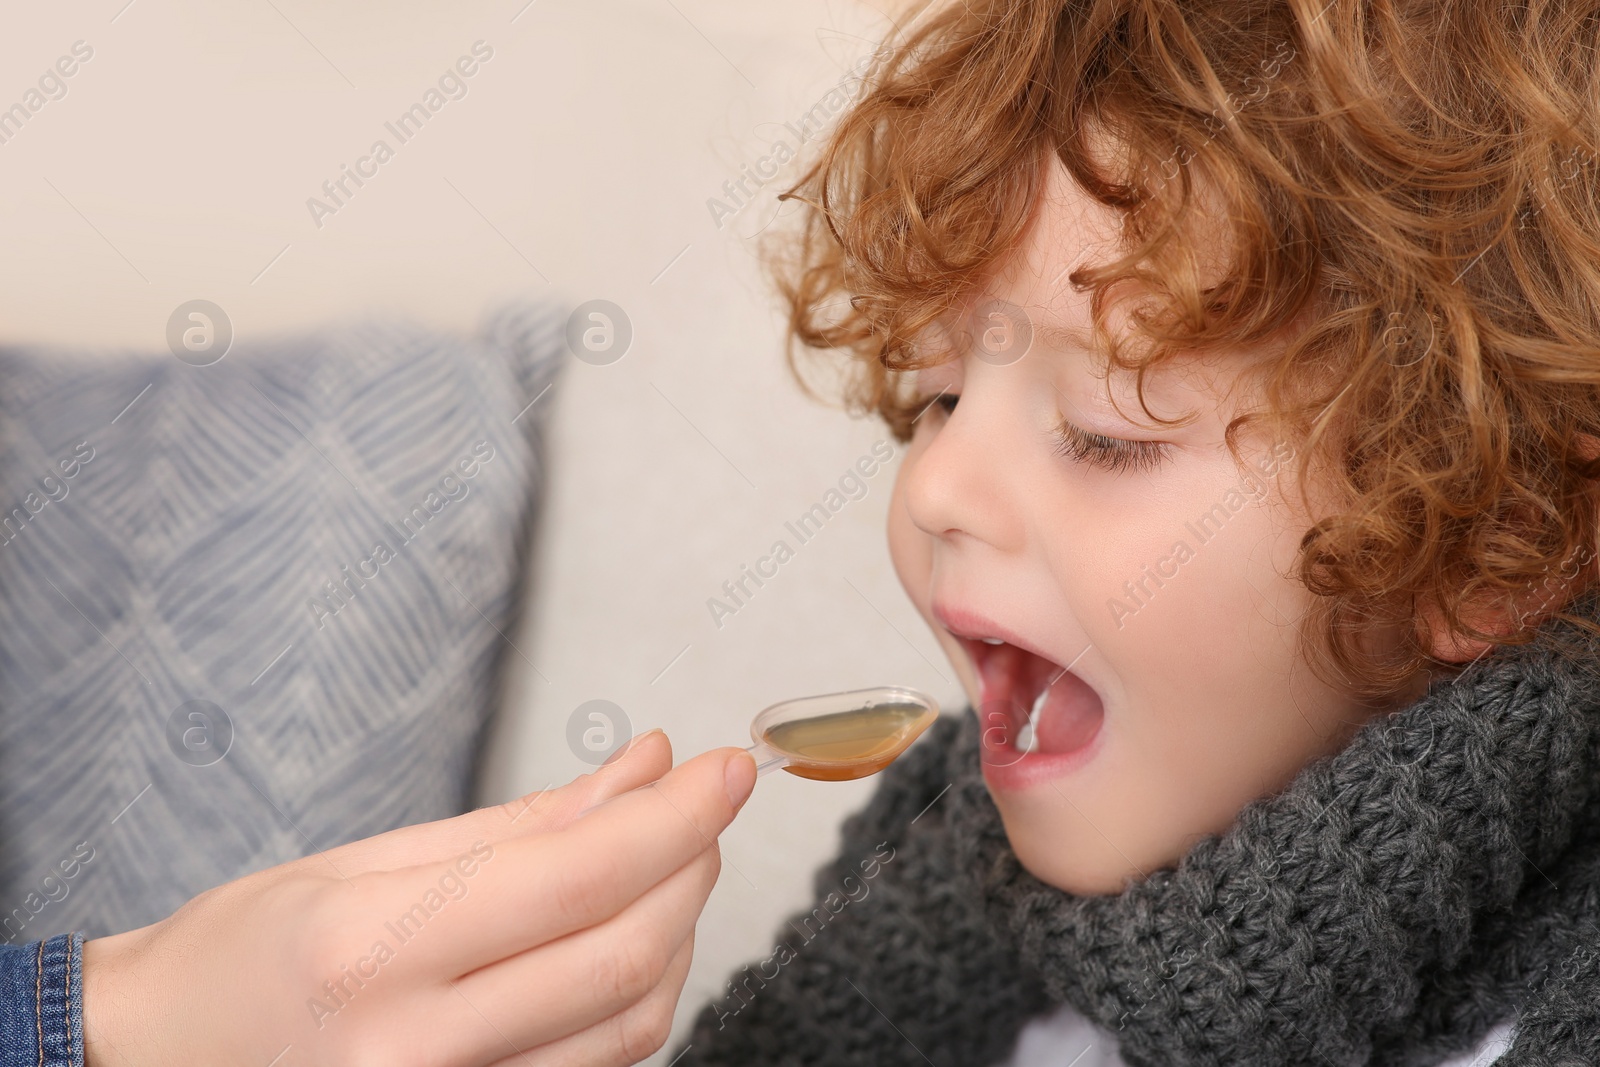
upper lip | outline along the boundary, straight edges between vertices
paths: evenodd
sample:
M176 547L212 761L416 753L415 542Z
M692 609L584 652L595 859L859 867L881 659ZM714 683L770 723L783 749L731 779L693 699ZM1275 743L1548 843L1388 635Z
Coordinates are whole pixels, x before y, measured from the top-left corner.
M953 635L968 642L981 642L982 638L996 638L1061 667L1061 663L1042 648L976 612L942 603L934 603L930 610L935 619ZM979 650L969 648L976 662Z

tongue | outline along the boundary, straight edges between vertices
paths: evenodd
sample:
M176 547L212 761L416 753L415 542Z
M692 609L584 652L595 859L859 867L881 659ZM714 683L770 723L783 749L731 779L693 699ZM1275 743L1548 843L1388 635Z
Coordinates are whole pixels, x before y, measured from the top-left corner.
M1099 728L1104 707L1094 690L1075 675L1069 672L1061 675L1050 687L1045 701L1034 718L1034 746L1039 752L1054 753L1074 751L1088 742Z
M1039 752L1056 753L1072 751L1087 743L1099 728L1104 707L1095 691L1081 679L1048 660L1011 645L991 646L984 658L981 670L984 702L1001 701L1010 704L1020 719L1016 724L1018 733L1041 693L1047 694L1033 719L1033 748Z

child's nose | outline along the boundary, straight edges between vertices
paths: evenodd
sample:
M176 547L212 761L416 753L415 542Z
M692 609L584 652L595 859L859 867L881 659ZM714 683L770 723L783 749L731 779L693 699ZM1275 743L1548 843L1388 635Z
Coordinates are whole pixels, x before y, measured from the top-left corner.
M946 541L969 537L1003 549L1013 549L1021 528L1007 487L1011 481L1006 452L1011 440L1004 409L980 389L973 389L970 377L957 405L924 448L907 459L910 469L906 472L905 505L912 522L923 532Z

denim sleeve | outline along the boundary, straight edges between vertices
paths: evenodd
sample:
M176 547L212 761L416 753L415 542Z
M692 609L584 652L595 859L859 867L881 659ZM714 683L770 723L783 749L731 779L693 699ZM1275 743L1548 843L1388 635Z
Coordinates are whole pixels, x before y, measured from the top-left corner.
M0 1067L83 1067L81 968L83 935L76 931L23 945L0 945Z

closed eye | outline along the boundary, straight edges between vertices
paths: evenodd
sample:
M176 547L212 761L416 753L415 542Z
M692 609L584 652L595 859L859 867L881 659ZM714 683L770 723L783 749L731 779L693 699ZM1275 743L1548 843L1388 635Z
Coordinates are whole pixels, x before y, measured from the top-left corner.
M1055 432L1058 442L1056 451L1074 461L1087 463L1112 473L1133 470L1147 471L1156 467L1167 457L1167 445L1162 442L1114 438L1084 430L1063 419Z
M912 422L919 421L935 409L939 409L939 414L946 417L953 412L960 394L951 393L947 387L932 397L924 397L919 399L920 407Z

